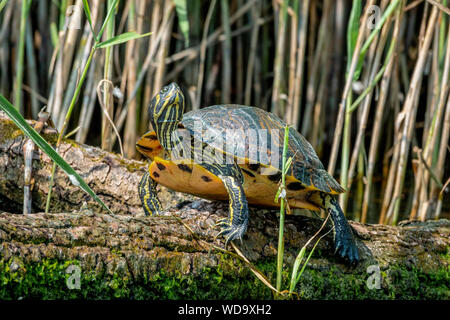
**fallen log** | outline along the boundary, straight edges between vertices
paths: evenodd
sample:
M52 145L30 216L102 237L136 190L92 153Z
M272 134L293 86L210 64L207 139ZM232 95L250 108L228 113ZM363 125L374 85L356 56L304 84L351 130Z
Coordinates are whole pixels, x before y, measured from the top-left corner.
M97 148L65 140L58 150L115 214L108 214L84 192L72 184L67 176L59 170L55 178L50 214L42 213L45 204L52 163L46 155L37 149L33 163L32 205L36 214L21 214L23 193L23 146L27 139L12 122L0 114L0 298L112 298L155 299L273 298L271 290L254 276L247 263L243 262L230 246L225 249L223 238L214 238L219 231L212 226L227 213L227 203L202 200L160 188L159 193L166 210L161 216L150 217L144 216L137 194L137 185L146 168L145 162L125 159ZM409 299L414 298L449 299L449 265L450 221L444 219L437 221L401 223L398 227L352 223L362 262L355 266L350 266L333 254L333 241L331 233L321 240L296 289L299 298L330 299ZM251 263L273 283L275 278L278 225L276 211L251 207L249 228L242 243L234 243ZM287 216L285 224L285 271L289 271L299 250L322 225L321 219L302 216ZM47 128L42 134L49 143L56 140L55 132ZM283 289L287 288L290 276L287 272Z

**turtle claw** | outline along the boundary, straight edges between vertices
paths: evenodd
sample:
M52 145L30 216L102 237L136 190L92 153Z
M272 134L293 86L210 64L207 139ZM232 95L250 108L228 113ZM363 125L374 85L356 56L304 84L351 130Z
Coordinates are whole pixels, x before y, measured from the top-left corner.
M335 240L335 253L337 253L343 258L349 260L350 263L355 263L359 261L358 249L353 239L349 237L341 236L343 235L339 236L336 233Z
M229 224L229 218L222 218L218 220L217 221L216 225L222 224L225 223Z
M234 226L228 222L226 221L221 221L216 224L216 226L220 225L222 227L221 231L217 234L216 238L221 235L224 236L225 240L225 248L229 241L230 241L238 239L242 242L243 235L244 235L248 225L244 224L239 226ZM223 219L226 220L228 219Z
M218 220L214 226L215 227L220 227L222 229L220 233L219 234L219 235L224 231L222 230L230 227L230 223L228 218L224 218L219 220Z

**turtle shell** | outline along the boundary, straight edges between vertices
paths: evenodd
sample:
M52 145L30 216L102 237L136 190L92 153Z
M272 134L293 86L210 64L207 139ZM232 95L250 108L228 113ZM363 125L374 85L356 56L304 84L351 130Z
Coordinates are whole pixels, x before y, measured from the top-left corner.
M281 170L285 127L286 123L273 114L256 107L237 105L215 105L184 114L181 124L197 139L202 139L202 142L223 153L234 157L238 163L253 164L262 168ZM287 174L300 182L302 187L314 189L332 194L341 193L345 191L340 185L325 169L311 145L296 129L289 128L289 141L287 153L287 158L292 157L292 164Z

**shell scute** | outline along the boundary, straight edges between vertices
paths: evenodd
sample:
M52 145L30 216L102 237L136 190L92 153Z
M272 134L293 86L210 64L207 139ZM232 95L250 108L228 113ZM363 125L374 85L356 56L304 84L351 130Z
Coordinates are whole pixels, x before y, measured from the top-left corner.
M284 137L284 129L286 125L283 121L274 115L259 108L239 105L217 105L186 113L183 117L182 122L183 127L187 129L194 135L202 137L204 143L236 158L238 163L249 162L273 167L278 170L282 170L282 152ZM289 174L308 188L334 194L346 191L339 184L325 169L309 142L292 127L289 131L289 141L288 156L293 158L292 164Z

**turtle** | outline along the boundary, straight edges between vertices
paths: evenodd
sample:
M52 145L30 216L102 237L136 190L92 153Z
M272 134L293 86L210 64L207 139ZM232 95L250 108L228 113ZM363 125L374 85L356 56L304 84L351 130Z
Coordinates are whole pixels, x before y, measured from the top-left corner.
M175 191L191 194L205 199L230 201L228 217L220 220L217 224L221 229L218 235L223 235L227 241L242 239L247 229L249 220L249 205L264 207L280 207L275 200L282 175L282 155L286 123L274 114L257 107L232 104L210 106L184 113L185 107L185 98L179 86L173 81L153 97L148 108L149 119L153 129L143 135L136 143L137 150L152 161L139 183L138 192L146 215L154 215L162 212L162 204L158 198L156 186L160 184ZM315 211L323 209L330 214L334 229L335 252L352 263L359 260L358 251L351 229L337 200L337 195L346 191L326 170L310 144L295 128L289 127L287 157L292 158L291 165L285 175L285 197L290 208L303 208Z

